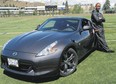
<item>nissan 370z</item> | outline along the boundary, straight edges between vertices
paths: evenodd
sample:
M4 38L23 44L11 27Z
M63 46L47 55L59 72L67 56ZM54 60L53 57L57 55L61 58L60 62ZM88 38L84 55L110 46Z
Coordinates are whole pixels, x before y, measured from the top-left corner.
M88 19L76 17L58 17L56 18L51 18L45 21L43 24L39 25L35 31L29 32L18 36L10 40L5 44L4 44L1 55L1 67L5 70L16 74L32 76L38 76L50 74L56 74L56 73L61 76L67 76L71 74L76 70L78 63L78 61L94 49L94 45L93 47L94 42L92 42L94 34L93 32L91 20L90 22Z

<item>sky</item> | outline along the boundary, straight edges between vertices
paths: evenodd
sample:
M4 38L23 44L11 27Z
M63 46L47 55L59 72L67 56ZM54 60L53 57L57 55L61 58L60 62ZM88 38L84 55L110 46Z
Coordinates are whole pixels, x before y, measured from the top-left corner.
M96 4L94 3L101 2L99 3L104 4L106 0L68 0L68 2L70 5L82 3L83 4L91 3ZM20 0L21 1L25 1L34 2L38 1L39 2L49 3L51 1L52 3L56 3L61 4L67 0ZM116 2L116 0L110 0L111 7L112 5L113 7Z

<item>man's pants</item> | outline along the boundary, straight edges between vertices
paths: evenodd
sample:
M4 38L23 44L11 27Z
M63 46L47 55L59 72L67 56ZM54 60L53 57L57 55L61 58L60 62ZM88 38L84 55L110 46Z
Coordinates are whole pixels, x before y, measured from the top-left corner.
M109 49L109 48L105 39L104 30L104 28L99 28L99 32L96 32L95 37L95 45L97 50L104 51L108 51Z

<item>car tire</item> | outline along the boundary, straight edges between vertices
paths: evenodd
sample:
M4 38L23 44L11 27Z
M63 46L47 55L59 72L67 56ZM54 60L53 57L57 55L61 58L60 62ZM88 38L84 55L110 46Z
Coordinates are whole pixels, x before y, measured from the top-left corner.
M60 73L60 76L64 77L69 75L73 73L76 69L78 62L78 56L76 52L73 48L71 48L64 50L64 52L62 54L60 64L60 71L59 69Z

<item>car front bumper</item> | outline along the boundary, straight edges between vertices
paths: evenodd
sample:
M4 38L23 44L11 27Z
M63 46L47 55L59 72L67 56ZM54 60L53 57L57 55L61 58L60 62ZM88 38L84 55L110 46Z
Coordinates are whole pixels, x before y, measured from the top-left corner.
M4 70L17 74L31 76L39 76L49 74L54 74L55 72L55 75L57 71L58 72L59 65L60 55L58 52L54 54L47 56L36 57L36 54L28 53L20 52L16 52L19 54L16 56L12 56L12 53L15 51L5 50L2 52L1 59L1 66ZM7 59L9 58L18 60L19 67L9 66L8 63Z

